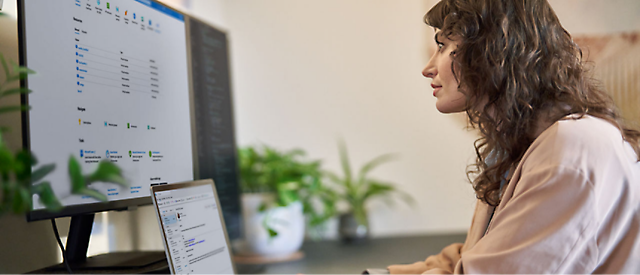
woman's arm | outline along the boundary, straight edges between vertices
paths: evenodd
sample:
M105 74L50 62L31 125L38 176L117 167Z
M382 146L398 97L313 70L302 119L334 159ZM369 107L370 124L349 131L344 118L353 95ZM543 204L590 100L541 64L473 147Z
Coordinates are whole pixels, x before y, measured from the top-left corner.
M481 236L485 231L489 208L478 205L467 240L468 244L463 249L462 244L453 244L444 248L441 253L431 256L426 260L407 265L393 265L388 267L391 274L405 274L500 273L588 273L593 270L598 252L593 239L595 204L596 204L591 182L585 175L573 168L557 166L534 166L521 175L516 186L503 202L504 206L496 212L487 235Z
M460 243L455 243L448 246L441 250L439 254L428 257L425 261L420 261L412 264L404 265L393 265L388 267L391 274L419 274L423 273L442 274L453 273L456 265L459 261L463 252L468 248L470 241L473 242L481 237L481 234L485 231L490 215L493 211L493 207L484 204L478 200L476 204L475 209L470 228L467 234L466 240L464 245Z
M392 265L388 267L391 274L420 274L433 269L441 270L452 274L456 264L460 258L460 251L463 245L462 243L454 243L444 248L439 254L428 257L425 261L420 261L412 264L402 265Z
M595 266L598 251L594 239L594 231L597 227L594 216L597 203L592 184L586 174L576 168L547 164L534 160L515 174L517 181L507 189L500 207L496 211L487 234L483 236L488 220L488 208L477 205L472 224L467 237L467 243L463 249L461 244L454 244L444 248L441 253L430 257L425 261L407 265L394 265L389 267L391 274L448 273L527 273L531 274L550 273L590 273Z
M485 236L463 253L456 273L526 273L530 274L553 273L590 273L594 270L598 253L595 240L595 232L597 228L595 217L597 201L589 177L575 168L536 163L538 164L522 171L521 177L502 202L503 206L496 212Z

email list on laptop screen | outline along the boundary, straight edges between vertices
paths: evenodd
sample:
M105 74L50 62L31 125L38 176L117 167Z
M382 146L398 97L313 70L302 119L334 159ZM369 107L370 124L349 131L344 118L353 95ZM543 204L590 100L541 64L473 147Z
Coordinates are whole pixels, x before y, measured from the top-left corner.
M163 191L155 191L154 197L165 239L165 243L170 264L174 273L179 274L230 274L234 272L225 232L212 185L208 184Z

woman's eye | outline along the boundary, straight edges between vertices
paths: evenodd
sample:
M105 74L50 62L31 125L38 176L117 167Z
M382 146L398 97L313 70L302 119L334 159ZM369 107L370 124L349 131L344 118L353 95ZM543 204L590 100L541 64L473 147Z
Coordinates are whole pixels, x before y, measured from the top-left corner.
M444 48L445 45L442 43L437 43L438 48L440 51L443 47Z

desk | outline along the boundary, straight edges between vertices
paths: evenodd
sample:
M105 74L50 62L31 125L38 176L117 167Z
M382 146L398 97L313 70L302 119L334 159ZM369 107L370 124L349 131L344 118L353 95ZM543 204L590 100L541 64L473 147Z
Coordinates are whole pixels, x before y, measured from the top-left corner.
M424 260L430 255L439 253L441 249L452 243L465 241L466 234L456 234L454 235L443 235L381 238L373 239L361 244L344 245L337 241L306 241L301 250L305 253L305 258L297 261L259 266L246 266L239 267L239 271L243 271L251 273L278 274L295 274L299 273L310 274L359 274L366 268L384 268L389 265L394 264L411 263ZM74 273L100 273L105 274L128 273L151 273L160 274L169 273L166 262L159 262L141 269L129 269L119 270L115 269L103 270L74 270ZM42 269L30 273L50 273L65 274L65 270L54 271Z
M452 243L459 242L464 242L466 235L462 234L450 235L425 236L405 237L381 238L370 240L366 243L355 245L342 245L338 241L306 242L302 248L306 255L304 259L293 262L266 265L260 273L277 274L295 274L299 273L310 274L359 274L366 268L383 268L392 264L411 263L424 260L430 255L439 253L441 249Z

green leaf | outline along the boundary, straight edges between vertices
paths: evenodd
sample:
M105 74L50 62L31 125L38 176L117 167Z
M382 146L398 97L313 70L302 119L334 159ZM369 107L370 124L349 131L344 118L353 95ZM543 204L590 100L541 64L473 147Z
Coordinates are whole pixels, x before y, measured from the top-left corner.
M269 234L269 238L273 238L277 236L278 236L278 232L276 231L272 228L268 227L267 229Z
M72 154L69 158L68 166L70 179L71 179L71 187L72 193L77 194L86 188L85 178L82 176L82 172L81 167L79 163L73 155Z
M38 164L38 160L36 156L29 151L23 149L22 151L26 157L28 157L30 165L33 167L37 165Z
M30 110L30 106L8 106L0 108L0 114L11 112L22 111L26 111Z
M300 186L299 182L290 181L288 182L279 183L276 188L278 195L278 206L286 206L293 202L300 200L297 192Z
M297 190L300 188L300 184L293 180L296 180L296 178L288 178L290 179L285 179L280 183L278 183L277 190L288 191L292 191Z
M15 160L14 157L9 149L3 144L0 148L0 172L4 173L8 172L13 171L14 164Z
M56 165L54 164L49 164L43 166L32 172L31 179L31 183L36 183L41 180L55 169Z
M15 81L19 80L23 80L27 78L28 76L28 74L26 73L21 73L13 75L8 78L7 77L6 83L14 82Z
M262 202L259 207L258 209L258 213L259 212L261 213L266 211L268 206L267 205L265 202Z
M285 156L290 158L301 157L306 155L306 153L304 150L297 148L295 149L293 149L285 153Z
M13 169L17 179L25 185L30 187L31 183L29 179L31 176L31 169L37 161L31 152L27 150L22 150L16 154L15 161L16 159Z
M33 91L27 88L14 88L16 89L11 89L3 92L0 96L1 97L2 97L14 94L27 94L32 92Z
M262 226L266 229L269 234L269 240L270 240L278 235L278 232L274 230L270 225L269 227L269 222L271 219L270 213L266 213L264 217L262 222Z
M298 193L292 190L278 190L279 199L278 202L279 206L287 206L292 203L299 200Z
M324 223L336 214L336 199L329 193L325 194L321 197L322 209L318 210L312 209L308 210L310 218L309 224L313 227L318 226ZM312 208L312 206L310 205L307 207ZM331 189L326 191L331 192Z
M87 185L91 184L95 182L107 182L114 183L118 184L122 186L126 186L127 184L125 179L123 178L121 169L117 166L109 161L104 160L100 162L96 171L87 177L86 182Z
M12 61L9 61L12 63L14 72L20 74L35 74L36 72L32 70L25 66L20 66Z
M391 198L392 197L382 197L381 199L390 207L394 207L395 205L394 199L393 201Z
M369 187L368 189L365 193L363 197L363 201L372 196L381 195L382 195L395 191L395 189L392 185L378 182L370 181Z
M340 179L341 178L334 173L329 171L324 171L324 173L323 174L333 182L337 184L341 184L343 181Z
M402 198L403 202L404 202L411 207L416 207L417 203L413 197L409 194L401 190L396 190L396 191Z
M51 187L49 182L43 182L39 184L34 186L33 185L32 193L39 195L39 200L49 211L56 212L60 211L63 207L62 205L56 197Z
M345 183L347 186L351 185L352 179L352 174L349 159L348 154L344 140L340 139L338 144L339 150L340 160L343 171L345 177L344 179Z
M363 208L365 207L361 207L359 208L354 208L353 211L354 216L358 224L363 225L368 225L368 218L367 211Z
M393 160L397 157L395 154L386 154L379 156L368 162L360 169L359 176L359 183L363 183L366 178L367 175L371 170L384 163Z
M32 70L24 66L20 66L11 60L10 60L14 73L14 75L7 78L6 82L12 82L12 81L25 79L29 74L35 74L35 71Z
M83 188L72 193L79 195L82 195L89 196L97 200L104 202L108 201L108 200L107 196L96 190L88 188Z
M13 198L13 212L16 214L22 214L30 210L31 208L31 194L28 189L18 186L19 187L15 189L15 192Z

